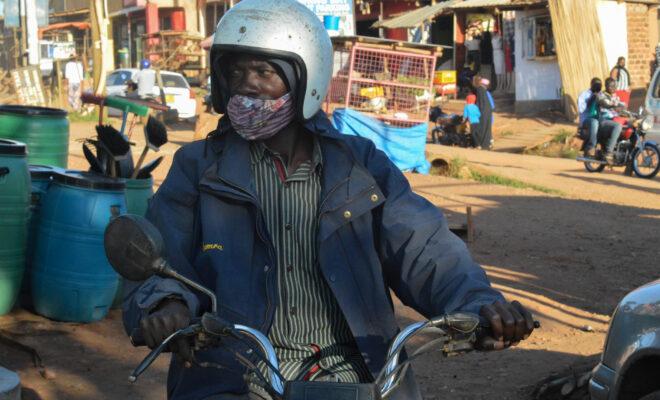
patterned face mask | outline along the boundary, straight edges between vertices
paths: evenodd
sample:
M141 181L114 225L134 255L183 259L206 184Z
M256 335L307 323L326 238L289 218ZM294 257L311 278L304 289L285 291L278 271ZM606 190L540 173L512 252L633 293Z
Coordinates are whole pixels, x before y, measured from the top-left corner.
M273 136L293 121L295 114L295 109L290 92L278 99L270 100L258 99L240 95L235 95L231 97L227 107L227 112L232 125L238 134L247 140L262 140L267 139Z

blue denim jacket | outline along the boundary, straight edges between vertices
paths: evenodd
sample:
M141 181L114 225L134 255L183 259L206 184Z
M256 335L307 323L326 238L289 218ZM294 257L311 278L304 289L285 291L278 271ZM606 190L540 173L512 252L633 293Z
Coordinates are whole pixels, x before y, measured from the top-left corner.
M383 366L388 345L398 331L390 295L390 288L405 303L429 318L457 310L478 312L480 307L502 299L502 295L491 287L483 270L472 260L464 243L449 231L446 219L438 208L413 192L403 174L368 140L339 134L321 111L304 126L319 137L324 161L317 242L320 268L325 279L336 297L370 371L375 377ZM232 130L225 121L221 121L217 132L207 140L186 145L177 152L167 177L150 203L148 217L159 229L164 237L168 260L182 274L214 290L218 297L219 314L227 320L257 328L267 335L277 303L276 259L256 196L249 164L249 145ZM227 369L183 368L173 357L168 378L168 397L172 399L202 399L213 394L245 392L244 369L235 359L230 350L245 351L228 339L221 348L195 353L198 359L223 364ZM209 300L172 280L154 277L144 282L131 282L125 291L124 322L127 332L131 332L143 317L165 297L179 295L196 315L209 309Z

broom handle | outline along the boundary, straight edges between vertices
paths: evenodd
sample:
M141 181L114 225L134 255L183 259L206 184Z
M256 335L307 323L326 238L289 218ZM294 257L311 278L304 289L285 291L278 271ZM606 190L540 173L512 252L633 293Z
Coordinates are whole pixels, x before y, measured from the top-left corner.
M145 145L144 149L141 154L132 174L131 175L130 179L135 179L143 163L149 148Z

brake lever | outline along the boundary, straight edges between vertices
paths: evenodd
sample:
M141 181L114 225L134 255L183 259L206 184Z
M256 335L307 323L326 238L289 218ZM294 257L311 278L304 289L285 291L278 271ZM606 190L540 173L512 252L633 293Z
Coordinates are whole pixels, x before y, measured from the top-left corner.
M183 336L193 336L200 332L202 328L200 324L194 324L185 328L178 330L165 339L159 346L152 350L134 370L129 377L129 382L133 383L137 381L138 377L153 363L174 339Z

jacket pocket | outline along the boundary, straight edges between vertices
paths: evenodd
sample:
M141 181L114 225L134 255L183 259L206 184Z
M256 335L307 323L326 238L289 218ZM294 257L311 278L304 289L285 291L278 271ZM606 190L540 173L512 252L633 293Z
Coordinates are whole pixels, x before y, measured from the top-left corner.
M326 239L339 228L358 219L365 214L379 206L385 202L385 197L381 191L377 186L373 186L366 189L349 199L340 206L330 210L323 211L320 217L320 240L322 241Z

